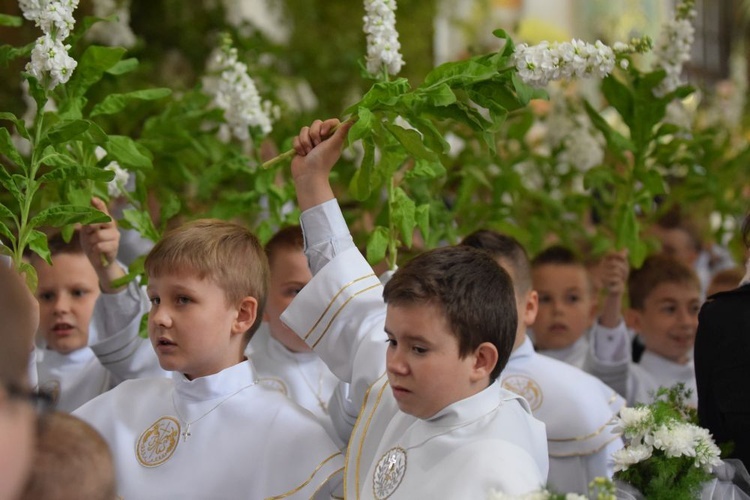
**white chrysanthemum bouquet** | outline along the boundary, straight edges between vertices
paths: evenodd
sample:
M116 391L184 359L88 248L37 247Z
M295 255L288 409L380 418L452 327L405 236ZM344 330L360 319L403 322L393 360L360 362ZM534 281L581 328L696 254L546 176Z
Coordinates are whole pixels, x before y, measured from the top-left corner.
M647 499L660 499L691 498L700 490L703 483L711 478L711 469L721 463L719 450L708 431L694 423L696 419L694 410L685 405L688 392L681 383L669 389L661 389L652 405L621 409L616 430L622 433L626 441L626 446L614 453L615 479L629 484L641 492Z

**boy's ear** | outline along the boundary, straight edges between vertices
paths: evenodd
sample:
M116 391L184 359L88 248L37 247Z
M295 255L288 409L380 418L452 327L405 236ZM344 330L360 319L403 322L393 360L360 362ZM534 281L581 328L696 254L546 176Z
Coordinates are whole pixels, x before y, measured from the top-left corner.
M241 300L237 308L237 315L232 326L232 332L244 334L254 323L258 314L258 302L256 298L248 296Z
M474 364L471 376L471 382L478 382L489 377L492 371L495 367L498 361L499 357L497 349L494 345L489 342L484 342L478 346L474 352Z
M641 333L642 317L640 311L632 308L628 308L625 312L624 318L627 326L634 331L638 333Z
M538 311L538 294L535 290L531 290L526 296L525 307L523 311L523 317L518 319L519 322L523 322L523 324L527 327L531 326L535 321Z

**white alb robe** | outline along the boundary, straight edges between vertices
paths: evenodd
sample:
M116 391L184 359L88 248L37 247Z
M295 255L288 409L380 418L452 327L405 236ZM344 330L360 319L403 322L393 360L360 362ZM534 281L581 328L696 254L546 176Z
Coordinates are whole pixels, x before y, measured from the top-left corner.
M603 336L595 337L587 364L588 371L626 397L629 407L638 403L649 404L653 401L653 394L661 387L668 388L682 382L691 391L691 396L685 403L697 409L697 391L693 359L684 364L678 364L648 350L644 351L638 364L632 361L631 344L627 335L617 337Z
M337 377L333 374L319 356L313 352L292 352L271 336L265 322L254 335L245 352L252 362L260 383L280 392L313 414L328 432L331 437L343 448L345 444L338 436L334 429L328 411L329 400L339 382Z
M502 387L524 397L528 402L534 416L546 425L547 439L549 454L549 471L548 484L553 492L588 494L588 485L595 478L601 476L611 478L613 473L612 453L624 446L620 435L613 432L612 419L625 404L625 400L598 379L575 367L535 352L530 339L526 338L525 342L514 350L501 376Z
M512 494L520 494L539 489L546 483L548 466L546 438L543 424L532 417L528 406L522 398L493 384L482 392L448 406L429 419L420 419L400 411L384 374L386 349L384 327L386 307L382 298L382 285L358 250L353 248L340 253L314 276L282 315L282 320L302 337L315 350L342 382L349 384L347 392L336 390L330 409L333 421L343 438L353 428L348 447L345 486L346 499L384 498L399 499L430 498L453 499L486 498L492 489Z
M143 377L166 377L168 373L160 368L158 359L149 341L139 336L141 317L148 312L150 306L142 288L134 280L122 291L112 294L101 293L97 300L89 327L90 337L95 343L67 354L63 354L41 347L35 349L36 378L39 387L52 391L56 396L56 410L71 412L86 402L114 387L124 380Z
M330 498L333 489L340 488L343 460L340 451L312 415L279 393L258 384L251 362L243 361L216 374L191 380L174 371L171 378L130 380L123 383L78 409L75 414L92 424L107 440L114 455L119 494L124 500L175 499L205 499Z

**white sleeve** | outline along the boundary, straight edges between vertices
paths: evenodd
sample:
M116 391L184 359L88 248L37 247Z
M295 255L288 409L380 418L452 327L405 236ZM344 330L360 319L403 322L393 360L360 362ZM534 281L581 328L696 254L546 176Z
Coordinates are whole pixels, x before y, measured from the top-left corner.
M630 337L625 324L621 321L616 328L607 328L595 322L590 335L590 344L583 369L598 378L630 402L632 389L630 379L632 375L632 365Z
M149 311L150 305L145 292L136 281L131 281L123 291L111 294L102 293L97 300L92 318L92 325L98 332L96 343L90 346L102 365L112 373L114 385L124 380L143 377L163 377L168 375L159 365L158 359L149 340L139 336L141 320Z
M343 429L355 421L370 385L385 373L386 336L384 330L386 306L382 298L382 285L370 266L355 246L337 255L315 275L311 281L305 286L281 316L282 321L298 334L321 358L341 381L349 384L348 393L342 389L335 392L331 400L332 407L329 411L337 431L342 436L347 436L351 429Z
M301 215L300 220L304 238L304 251L308 259L308 263L313 275L317 274L322 268L338 254L355 246L337 201L333 199L305 210Z

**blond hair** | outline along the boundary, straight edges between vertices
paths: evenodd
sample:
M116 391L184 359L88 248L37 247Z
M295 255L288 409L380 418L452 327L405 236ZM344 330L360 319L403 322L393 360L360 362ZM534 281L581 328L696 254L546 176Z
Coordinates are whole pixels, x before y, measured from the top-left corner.
M168 232L147 255L144 266L148 275L156 277L168 274L190 273L201 279L211 280L224 290L227 301L232 304L236 304L246 297L254 297L258 302L257 318L245 335L248 342L262 322L263 311L266 303L269 275L268 261L258 238L250 231L240 224L216 219L200 219L185 224Z

